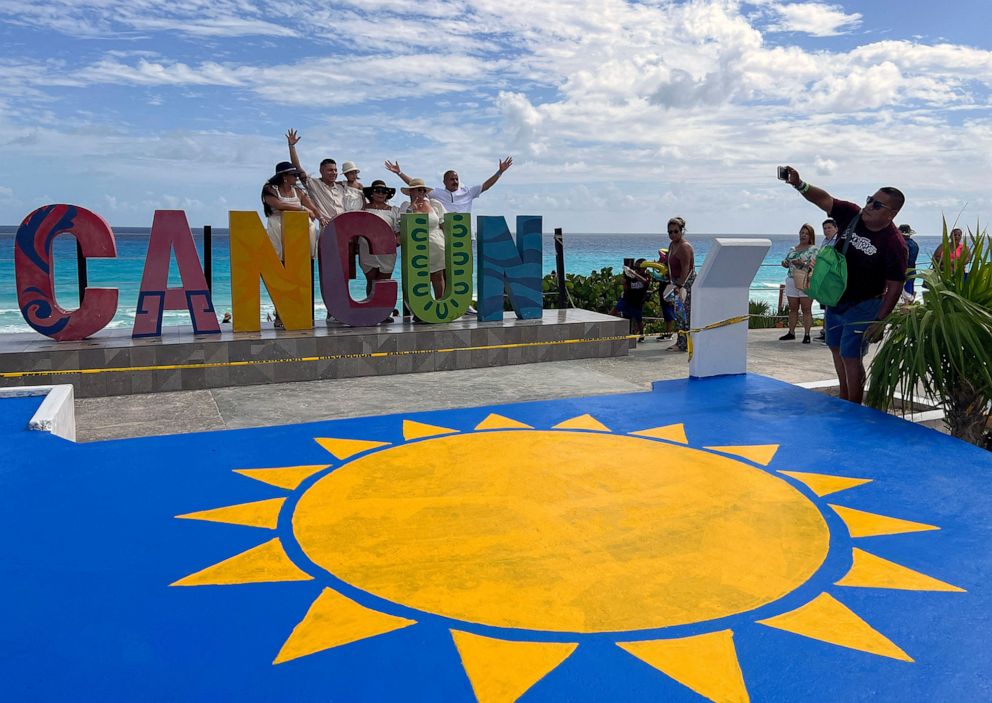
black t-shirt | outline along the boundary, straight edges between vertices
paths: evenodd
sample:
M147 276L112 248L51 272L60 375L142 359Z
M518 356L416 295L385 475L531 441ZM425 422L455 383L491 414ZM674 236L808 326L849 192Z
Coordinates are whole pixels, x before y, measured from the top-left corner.
M893 223L876 233L871 231L859 220L852 235L846 254L848 273L847 287L838 304L852 304L883 295L887 280L904 281L906 277L908 251L903 237ZM843 252L847 228L851 222L861 211L861 207L853 203L835 199L830 215L836 222L840 233L835 241L835 249Z
M643 306L649 287L647 282L636 280L628 280L628 284L623 293L623 298L625 305L638 308Z

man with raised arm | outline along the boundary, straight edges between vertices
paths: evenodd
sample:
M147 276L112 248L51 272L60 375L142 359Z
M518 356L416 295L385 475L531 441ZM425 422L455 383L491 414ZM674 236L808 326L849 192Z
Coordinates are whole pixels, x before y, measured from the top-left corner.
M492 187L512 164L512 156L499 161L498 170L480 185L466 187L461 185L458 173L453 170L445 171L443 178L444 187L433 187L429 197L442 203L448 212L471 213L472 202ZM410 177L403 173L398 163L386 161L385 166L388 170L399 176L408 186L410 182Z
M884 329L884 321L898 302L906 276L908 251L904 240L893 221L905 202L904 194L894 187L883 187L867 199L865 207L833 198L829 193L804 181L793 167L785 167L786 180L807 200L817 206L835 220L840 233L835 240L834 248L842 252L847 244L846 256L848 273L847 287L837 304L826 308L825 324L827 345L831 349L840 387L840 398L862 404L865 381L863 358L869 343L879 340Z
M307 172L302 168L296 149L296 145L301 139L300 135L291 128L286 135L292 164L300 172L303 183L311 199L318 209L322 226L328 221L345 211L343 201L346 185L336 181L338 170L336 162L332 159L326 158L321 161L319 167L320 178L308 177Z

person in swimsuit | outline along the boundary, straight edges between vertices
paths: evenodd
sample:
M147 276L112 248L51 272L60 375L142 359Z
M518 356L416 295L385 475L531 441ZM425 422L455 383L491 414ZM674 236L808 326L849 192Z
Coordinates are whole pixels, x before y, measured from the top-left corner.
M692 245L685 239L685 220L680 217L674 217L668 221L667 229L671 243L668 254L668 263L670 276L677 293L682 300L682 307L683 313L678 321L677 328L679 332L675 345L668 348L669 351L680 351L684 352L688 350L688 332L691 320L691 289L696 277L694 265L694 251Z

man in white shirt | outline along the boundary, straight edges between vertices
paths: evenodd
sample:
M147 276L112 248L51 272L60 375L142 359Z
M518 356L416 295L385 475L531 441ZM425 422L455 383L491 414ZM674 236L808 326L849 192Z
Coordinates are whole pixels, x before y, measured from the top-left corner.
M512 165L512 157L507 157L499 162L498 169L492 176L481 184L469 187L461 186L457 171L449 170L444 173L443 180L444 188L433 187L429 194L429 198L441 202L447 212L471 213L472 202L495 184L506 170ZM403 173L398 163L386 161L385 166L389 171L397 175L409 186L411 178ZM467 314L475 315L477 311L470 305L467 310ZM476 233L473 227L472 234L473 250L475 245Z
M311 199L317 207L322 226L328 221L345 211L343 200L346 186L343 182L337 182L338 168L336 162L328 157L320 162L319 170L320 174L319 178L308 177L307 173L301 166L296 150L296 145L301 138L295 130L290 129L287 133L287 139L291 161L296 169L300 171L302 180Z
M475 199L479 197L496 183L505 171L509 169L512 164L512 156L499 162L498 170L488 179L480 185L466 187L461 185L458 173L453 170L446 171L443 177L444 187L433 187L429 198L440 201L448 212L471 213L472 204ZM398 163L386 161L385 166L388 170L399 176L408 186L410 182L410 177L403 173Z

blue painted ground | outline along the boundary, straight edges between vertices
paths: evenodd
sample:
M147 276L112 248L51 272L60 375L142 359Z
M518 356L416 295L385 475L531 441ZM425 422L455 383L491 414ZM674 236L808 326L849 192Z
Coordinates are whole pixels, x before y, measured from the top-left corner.
M872 478L873 483L828 497L831 503L940 526L940 530L851 540L831 513L831 557L801 592L829 592L916 659L909 663L831 645L753 623L755 613L733 616L734 642L752 701L975 701L992 699L992 646L988 641L992 603L992 462L988 453L907 422L768 379L744 376L658 383L654 392L334 421L291 426L78 444L23 429L40 399L0 400L0 512L4 535L0 568L0 700L198 701L209 700L471 701L472 689L443 619L419 614L415 626L273 666L272 659L324 585L320 581L172 588L173 581L262 543L259 528L175 519L176 514L281 496L286 492L232 473L232 469L332 463L313 437L346 437L401 442L401 419L469 430L493 411L542 429L588 412L618 433L683 422L691 445L781 444L768 468ZM702 697L616 647L611 636L581 636L578 651L526 692L521 701L701 701ZM835 587L852 544L967 590L966 594ZM778 612L799 606L804 596L796 591ZM623 470L621 457L603 470Z

